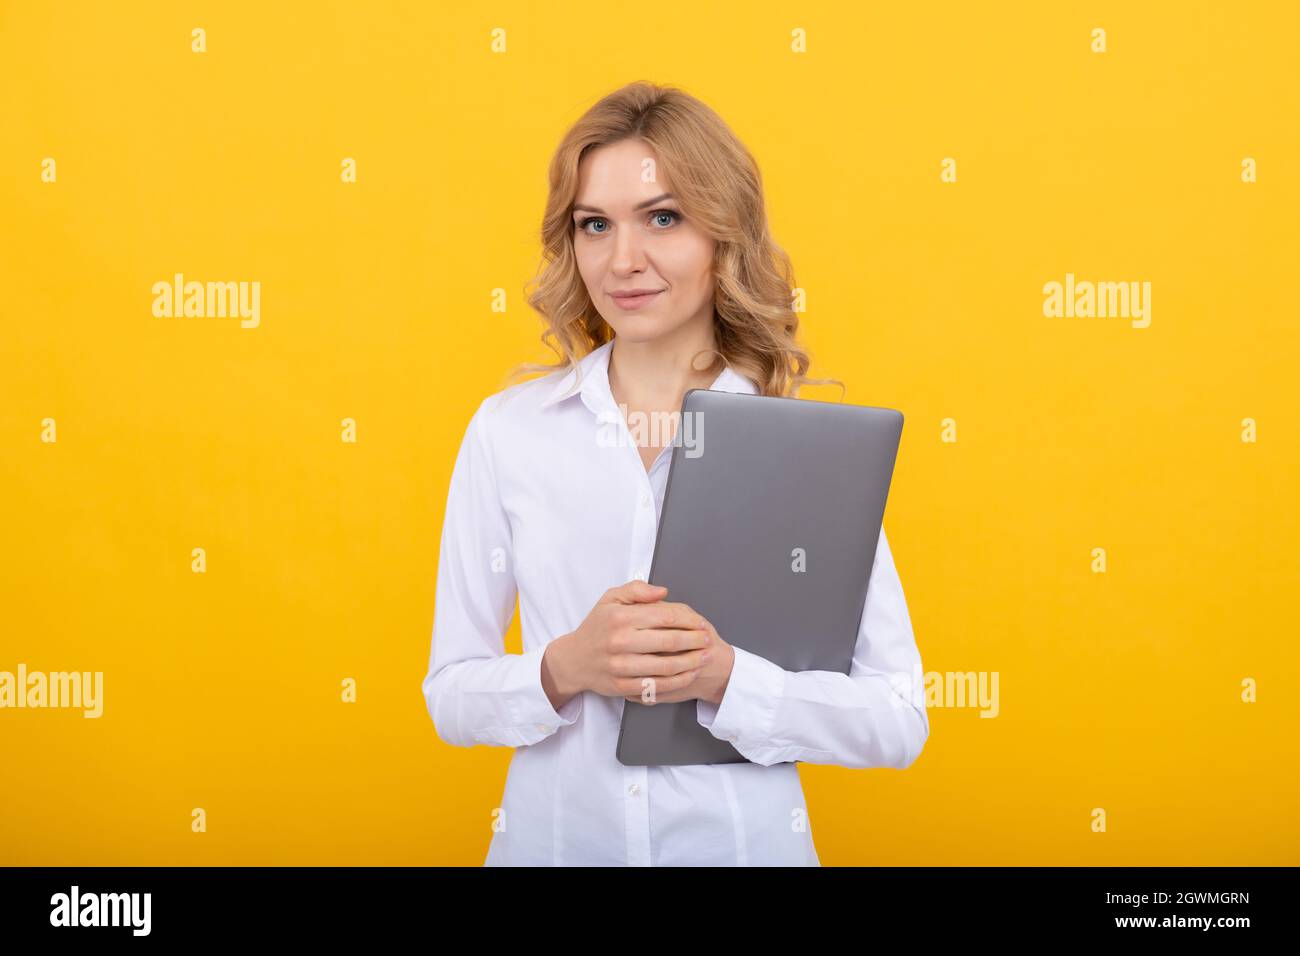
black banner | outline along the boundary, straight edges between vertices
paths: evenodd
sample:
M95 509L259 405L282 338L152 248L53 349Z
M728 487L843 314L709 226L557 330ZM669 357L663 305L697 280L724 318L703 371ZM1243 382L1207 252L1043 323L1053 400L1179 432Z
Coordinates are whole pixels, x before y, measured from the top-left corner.
M1271 935L1287 928L1286 910L1296 887L1295 868L848 868L645 871L541 873L525 869L447 868L18 868L0 869L0 918L6 939L75 935L79 944L126 939L199 942L283 939L296 942L382 939L396 932L423 933L432 943L484 929L486 946L510 930L539 938L574 939L584 921L623 928L636 945L678 945L682 932L705 932L712 922L723 935L833 925L838 936L862 919L861 932L884 933L897 943L922 945L937 938L967 939L974 944L1005 938L1049 939L1104 936L1170 943L1201 937L1229 946L1261 931Z

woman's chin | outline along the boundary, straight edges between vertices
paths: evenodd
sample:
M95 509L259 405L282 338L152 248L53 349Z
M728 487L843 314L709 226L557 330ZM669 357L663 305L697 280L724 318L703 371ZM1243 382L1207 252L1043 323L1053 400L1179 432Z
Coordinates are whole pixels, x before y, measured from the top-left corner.
M651 341L664 335L670 328L669 324L654 316L630 316L624 315L611 322L607 319L608 324L613 328L617 336L626 343Z

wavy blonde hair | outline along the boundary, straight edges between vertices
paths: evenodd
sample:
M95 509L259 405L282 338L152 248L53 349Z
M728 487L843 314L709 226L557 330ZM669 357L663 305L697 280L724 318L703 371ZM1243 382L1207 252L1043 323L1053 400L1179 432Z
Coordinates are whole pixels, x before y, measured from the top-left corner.
M760 170L749 151L711 107L675 87L636 81L602 98L573 125L557 148L549 166L549 194L542 225L542 261L534 278L525 286L528 302L547 323L540 340L558 355L556 364L522 363L508 376L508 382L530 373L572 369L582 357L612 339L615 333L593 305L578 268L574 248L572 211L578 187L580 159L591 149L634 138L652 145L687 218L716 241L714 311L715 356L709 367L721 371L720 362L755 381L760 395L794 397L802 385L841 381L808 378L809 355L795 342L799 321L791 300L795 282L790 258L769 233Z

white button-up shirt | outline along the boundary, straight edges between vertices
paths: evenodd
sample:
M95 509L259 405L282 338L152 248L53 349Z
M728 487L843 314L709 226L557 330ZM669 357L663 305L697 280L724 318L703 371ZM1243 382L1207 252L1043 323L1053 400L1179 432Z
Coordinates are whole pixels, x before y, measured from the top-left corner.
M486 398L469 421L451 477L441 541L430 659L422 690L438 736L448 744L513 746L502 803L491 816L493 833L485 865L819 865L796 761L856 767L908 767L919 755L930 729L922 695L897 689L922 672L905 599L882 528L850 673L787 670L739 647L721 706L697 700L697 720L715 736L728 741L752 763L674 766L624 766L614 756L625 699L583 691L556 711L542 688L540 664L547 643L578 628L606 589L649 575L671 452L666 446L647 473L608 385L610 342L580 360L580 376L564 370L513 386ZM758 390L750 380L726 368L710 388L752 394ZM504 637L519 597L523 654L505 654Z

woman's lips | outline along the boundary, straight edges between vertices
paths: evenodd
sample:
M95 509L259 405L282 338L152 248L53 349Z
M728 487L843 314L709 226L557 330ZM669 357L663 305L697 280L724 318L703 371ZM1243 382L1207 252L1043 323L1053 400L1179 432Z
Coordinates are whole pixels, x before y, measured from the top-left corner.
M611 298L622 308L632 310L638 309L655 298L662 290L654 292L628 296L615 294L611 294Z

